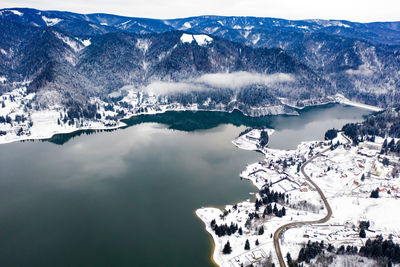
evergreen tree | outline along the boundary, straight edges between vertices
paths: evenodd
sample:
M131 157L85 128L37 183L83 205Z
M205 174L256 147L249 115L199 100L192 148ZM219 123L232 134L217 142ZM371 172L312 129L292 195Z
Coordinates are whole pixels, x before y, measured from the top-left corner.
M366 238L366 233L364 229L361 229L359 234L360 238Z
M246 250L250 250L250 244L248 238L245 243L244 249Z
M287 162L286 158L283 162L283 169L286 169L288 165Z
M395 143L394 138L391 138L393 139L389 142L388 147L391 151L394 149Z
M291 256L289 252L288 252L286 256L287 260L287 265L290 267L294 266L294 263Z
M267 209L268 216L269 214L270 216L273 212L273 210L271 204L268 204Z
M382 149L386 149L388 144L387 139L385 139L382 146Z
M273 210L274 215L277 215L278 214L278 210L276 205L275 203Z
M371 192L370 198L379 198L379 189L378 188L374 190Z
M337 137L337 134L338 130L336 129L332 129L328 130L325 134L325 140L331 140Z
M264 229L262 225L259 229L258 234L259 235L263 235L264 233Z
M230 254L232 251L232 249L228 240L223 249L223 254Z
M259 244L259 240L257 239L255 243L256 246L260 245Z

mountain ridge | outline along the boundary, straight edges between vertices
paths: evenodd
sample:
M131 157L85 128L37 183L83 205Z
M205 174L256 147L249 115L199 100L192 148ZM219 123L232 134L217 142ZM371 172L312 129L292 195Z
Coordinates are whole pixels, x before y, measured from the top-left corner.
M369 24L317 20L297 21L269 18L207 16L168 20L123 17L107 14L79 14L68 12L27 9L1 9L0 15L0 102L5 105L11 104L2 95L21 95L20 106L29 114L43 110L61 110L57 120L65 124L83 124L82 120L117 121L126 115L175 108L230 111L238 109L250 116L295 112L292 108L337 101L336 94L341 94L352 100L381 107L389 106L400 101L400 46L397 42L400 38L400 27L397 23ZM367 30L381 31L372 38L357 38ZM19 114L6 108L0 115L14 119Z

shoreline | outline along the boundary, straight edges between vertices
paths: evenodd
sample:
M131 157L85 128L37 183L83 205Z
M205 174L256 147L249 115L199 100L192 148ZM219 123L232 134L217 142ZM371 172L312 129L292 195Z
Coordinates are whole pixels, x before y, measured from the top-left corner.
M128 126L124 121L138 116L145 115L151 115L162 114L169 111L176 112L184 111L203 112L209 111L210 112L218 112L231 113L236 110L240 111L244 116L253 117L258 117L248 115L240 109L234 108L231 110L211 109L209 110L201 109L195 108L185 108L165 109L158 111L145 112L133 114L130 114L122 118L115 122L118 125L112 126L105 126L104 122L87 121L90 123L94 123L103 124L103 126L99 125L93 126L88 126L82 127L57 130L58 129L50 129L50 132L44 134L39 134L28 136L15 136L8 139L4 136L0 136L0 144L7 144L19 141L26 141L39 140L50 139L58 134L68 134L80 131L91 130L114 130ZM380 108L371 106L359 103L353 102L347 99L343 96L338 94L334 100L329 102L321 103L315 103L311 105L307 105L301 108L294 107L287 104L283 104L298 110L301 110L307 107L317 107L332 104L336 104L347 105L369 110L378 111L383 110ZM263 116L274 116L279 115L296 116L300 115L296 112L285 113L281 113L265 115ZM265 108L273 108L272 106ZM52 126L58 126L56 125L49 125Z
M213 237L211 233L207 231L206 226L207 228L206 222L202 220L196 212L196 210L194 210L193 213L196 217L200 219L204 226L203 230L205 230L205 231L209 237L209 241L211 245L211 251L210 258L209 258L211 263L215 266L217 267L219 266L215 260L214 259L214 253L216 244L215 243Z
M400 226L400 221L395 218L384 222L376 214L381 213L381 208L377 209L378 202L384 209L397 204L399 196L397 192L399 178L385 179L383 183L382 177L390 174L391 168L378 161L379 150L368 143L360 143L357 147L349 146L350 140L340 133L332 142L340 144L332 149L330 142L316 140L303 142L294 150L285 151L278 149L261 149L264 155L269 161L250 164L240 173L240 177L252 181L253 185L259 189L268 184L270 189L275 190L279 187L279 183L283 183L282 188L291 200L286 205L286 216L280 217L258 217L254 222L250 221L249 228L245 230L247 214L255 212L260 213L254 206L254 202L247 201L237 202L235 208L231 204L221 208L213 207L202 207L196 210L196 213L206 226L206 230L213 239L214 249L212 253L214 261L221 267L246 265L264 266L265 262L273 262L279 266L285 266L283 256L289 253L295 257L307 241L332 242L336 250L342 245L350 243L358 247L362 246L365 239L360 238L357 226L360 221L371 221L372 232L367 234L367 238L372 238L379 233L388 239ZM255 129L237 138L231 142L240 149L256 151L255 140L262 130ZM243 235L234 232L220 235L214 230L212 223L218 226L235 224L243 228ZM294 158L295 164L290 164L286 170L278 168L276 164L271 166L270 163L289 156ZM378 200L370 197L371 190L378 187L382 191L394 191L387 195L382 193ZM228 240L232 249L231 253L223 254L222 249ZM344 203L349 207L349 212L339 212ZM250 249L243 249L245 239L251 242ZM369 170L373 173L363 181L362 175ZM384 139L376 138L375 145L382 145ZM260 226L264 227L266 233L256 234ZM308 206L295 206L305 200ZM335 261L340 261L342 257L335 254ZM296 168L301 161L301 174ZM286 181L298 185L291 188ZM395 235L394 240L400 241L400 237ZM260 241L259 244L253 245L256 239ZM279 236L281 232L285 232L284 237ZM389 155L393 160L399 158ZM278 210L281 205L276 202ZM286 180L282 179L282 175L286 176ZM268 238L271 232L273 238Z
M222 212L228 208L226 207L231 207L240 203L248 202L249 203L253 203L248 200L244 200L231 204L222 205L220 206L216 206L202 207L195 210L196 216L202 221L206 231L208 235L211 240L211 250L212 248L210 259L213 265L218 266L223 266L224 261L220 262L216 258L220 255L220 251L222 251L222 249L216 241L218 238L207 223L207 220L200 215L200 212L207 209L211 210L212 209L222 214L224 213ZM248 150L254 152L261 153L264 158L265 154L263 150L259 148L255 148L255 149L244 146L240 143L236 141L241 138L245 138L245 136L251 132L255 131L257 132L266 131L269 137L276 130L267 128L262 130L258 129L254 129L248 133L247 133L232 140L232 144L239 149ZM242 171L239 175L240 178L246 180L252 184L257 190L262 189L254 181L254 180L247 177L242 177ZM251 198L256 198L256 192ZM265 147L267 147L270 141L269 140ZM247 142L251 142L248 139Z
M216 112L231 113L236 110L240 111L244 116L253 117L246 115L240 110L236 108L230 111L215 109L207 110L199 109L181 108L176 109L167 109L159 111L155 111L144 113L146 112L131 114L116 121L117 125L113 126L97 126L89 126L77 128L64 129L60 131L53 130L50 134L44 135L36 135L17 137L10 139L4 139L0 135L0 145L5 144L9 144L14 142L18 142L39 140L43 140L50 139L59 134L69 134L81 131L94 130L114 130L130 126L123 121L136 117L144 115L152 115L163 114L167 112L184 112L188 111L197 112ZM278 114L264 115L267 116L285 115L292 116L298 116L298 114L288 113L283 114Z
M196 210L196 214L199 219L203 221L207 233L212 237L214 250L212 254L213 263L219 266L233 266L232 263L236 264L238 259L250 253L264 252L264 259L268 259L275 263L279 263L279 259L274 250L274 237L270 241L268 237L262 237L258 235L254 236L254 233L244 231L242 236L236 236L236 239L247 239L253 242L255 238L261 238L260 245L254 247L250 250L244 252L239 250L240 254L234 253L228 255L222 254L222 249L226 240L229 240L234 251L238 250L238 243L234 237L226 239L224 236L220 237L216 235L209 224L212 218L216 219L220 215L224 214L226 211L231 210L234 205L241 206L246 210L250 212L254 211L254 201L244 200L233 204L229 204L224 207L202 207ZM260 142L247 137L260 137L262 131L268 132L268 137L274 133L274 129L255 129L231 141L237 148L262 153L264 158L269 154L263 149L261 149L256 145ZM282 226L293 222L286 217L279 218L273 217L268 219L267 224L264 221L261 225L273 236L276 231ZM241 178L250 181L257 190L261 190L267 181L261 181L254 178L249 175L250 168L254 165L261 164L258 162L249 164L240 174ZM319 143L319 141L315 141L302 142L297 149L289 151L285 151L273 149L269 150L279 153L292 153L301 147ZM304 220L318 220L321 214L319 212L315 214L306 213L300 216ZM289 216L294 217L297 211L291 211L288 209ZM253 196L257 198L257 193ZM221 219L216 221L221 223ZM269 144L269 139L267 144L264 148ZM223 219L228 225L230 224Z

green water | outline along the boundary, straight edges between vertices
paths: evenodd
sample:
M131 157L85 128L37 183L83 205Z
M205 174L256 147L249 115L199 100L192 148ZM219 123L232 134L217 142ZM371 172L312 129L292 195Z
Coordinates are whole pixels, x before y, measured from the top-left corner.
M337 127L351 121L360 121L368 111L337 105L329 105L303 110L298 117L282 116L248 118L239 113L183 112L170 112L158 115L136 117L128 121L129 127L110 132L79 132L67 135L59 135L45 142L39 141L0 145L0 266L210 266L211 243L202 223L194 214L195 209L204 206L218 206L247 199L255 189L249 182L240 180L238 175L245 166L261 159L261 154L235 148L230 141L248 126L266 126L275 128L276 132L271 137L271 147L287 149L293 148L302 140L321 139L328 128Z

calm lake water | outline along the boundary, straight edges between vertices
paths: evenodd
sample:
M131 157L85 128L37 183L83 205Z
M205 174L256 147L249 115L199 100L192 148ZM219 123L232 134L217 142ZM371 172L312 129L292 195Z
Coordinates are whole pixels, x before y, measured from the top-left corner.
M136 117L128 121L131 126L116 131L91 134L78 133L67 135L59 135L48 142L38 141L0 145L0 261L2 266L210 266L211 243L202 223L194 214L195 210L203 206L219 206L244 200L251 197L248 193L257 191L249 182L239 179L239 173L246 165L261 160L261 154L238 149L230 142L248 126L267 126L277 130L270 138L272 148L292 149L302 140L322 139L325 131L333 127L339 128L347 122L360 121L369 111L338 105L328 105L302 110L299 117L277 116L258 118L244 117L241 113L173 112L157 115Z

